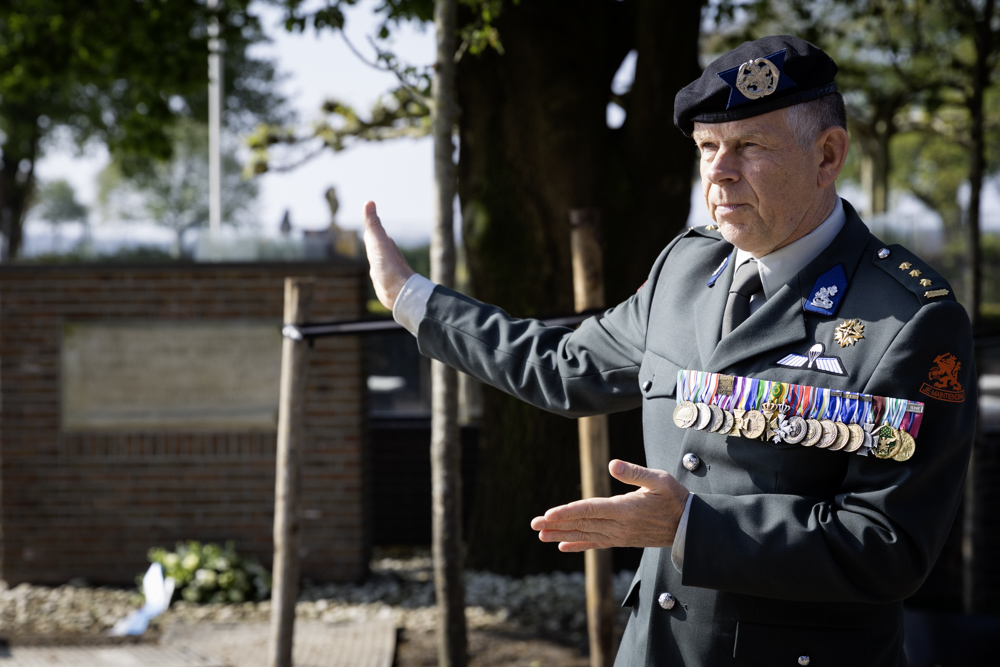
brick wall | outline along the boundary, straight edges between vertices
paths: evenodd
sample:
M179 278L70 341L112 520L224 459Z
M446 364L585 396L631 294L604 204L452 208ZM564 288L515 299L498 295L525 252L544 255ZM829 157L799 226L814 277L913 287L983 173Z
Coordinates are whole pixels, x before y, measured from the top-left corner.
M360 318L363 305L363 270L357 263L325 264L0 267L0 578L12 585L22 582L59 584L80 576L93 583L129 583L148 566L147 549L189 539L217 542L234 539L238 551L271 565L276 432L180 432L62 431L60 424L60 344L64 325L72 322L159 321L198 323L253 319L282 323L284 277L309 276L317 278L311 321ZM302 576L321 581L355 580L366 572L370 539L365 495L364 398L361 341L354 336L315 340L309 362L302 486Z

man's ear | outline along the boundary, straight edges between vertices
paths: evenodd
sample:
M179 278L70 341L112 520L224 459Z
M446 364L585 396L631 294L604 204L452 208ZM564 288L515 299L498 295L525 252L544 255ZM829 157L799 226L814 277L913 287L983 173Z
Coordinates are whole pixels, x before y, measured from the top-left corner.
M831 126L819 134L816 144L821 156L821 160L819 164L818 179L817 185L822 188L833 184L843 168L846 161L849 145L848 133L844 128L837 126Z

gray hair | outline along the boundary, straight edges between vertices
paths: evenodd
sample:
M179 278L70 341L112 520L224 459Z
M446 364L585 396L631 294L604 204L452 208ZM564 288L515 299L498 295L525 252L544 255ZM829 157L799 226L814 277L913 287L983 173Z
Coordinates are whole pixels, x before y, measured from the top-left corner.
M788 107L785 116L787 125L791 129L800 148L806 150L811 147L817 135L824 130L833 126L838 126L847 129L846 109L843 97L838 91L816 99Z

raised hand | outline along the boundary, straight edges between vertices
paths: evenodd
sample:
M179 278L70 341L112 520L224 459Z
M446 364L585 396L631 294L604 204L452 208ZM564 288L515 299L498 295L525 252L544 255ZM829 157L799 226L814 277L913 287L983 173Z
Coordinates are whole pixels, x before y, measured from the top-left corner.
M379 301L387 308L391 310L403 286L409 277L415 273L409 265L393 240L385 231L377 214L375 203L370 201L364 205L365 221L364 241L370 266L370 275Z

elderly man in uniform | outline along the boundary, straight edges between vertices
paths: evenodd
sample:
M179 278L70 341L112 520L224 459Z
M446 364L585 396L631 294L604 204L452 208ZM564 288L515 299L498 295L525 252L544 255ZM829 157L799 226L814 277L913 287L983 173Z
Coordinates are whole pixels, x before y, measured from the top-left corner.
M573 417L642 407L647 467L612 460L609 473L637 490L614 498L583 500L549 510L530 523L543 541L558 542L562 551L625 546L646 548L624 605L631 610L616 665L802 665L847 667L904 665L902 601L919 587L938 556L958 508L970 453L976 406L970 324L947 282L905 249L878 241L834 187L849 150L844 105L835 83L836 64L820 49L795 37L774 36L743 44L714 62L675 97L675 125L698 144L703 197L716 226L686 230L664 249L635 296L573 330L518 319L413 274L382 227L372 202L366 205L366 244L378 297L417 338L420 350L540 407Z

